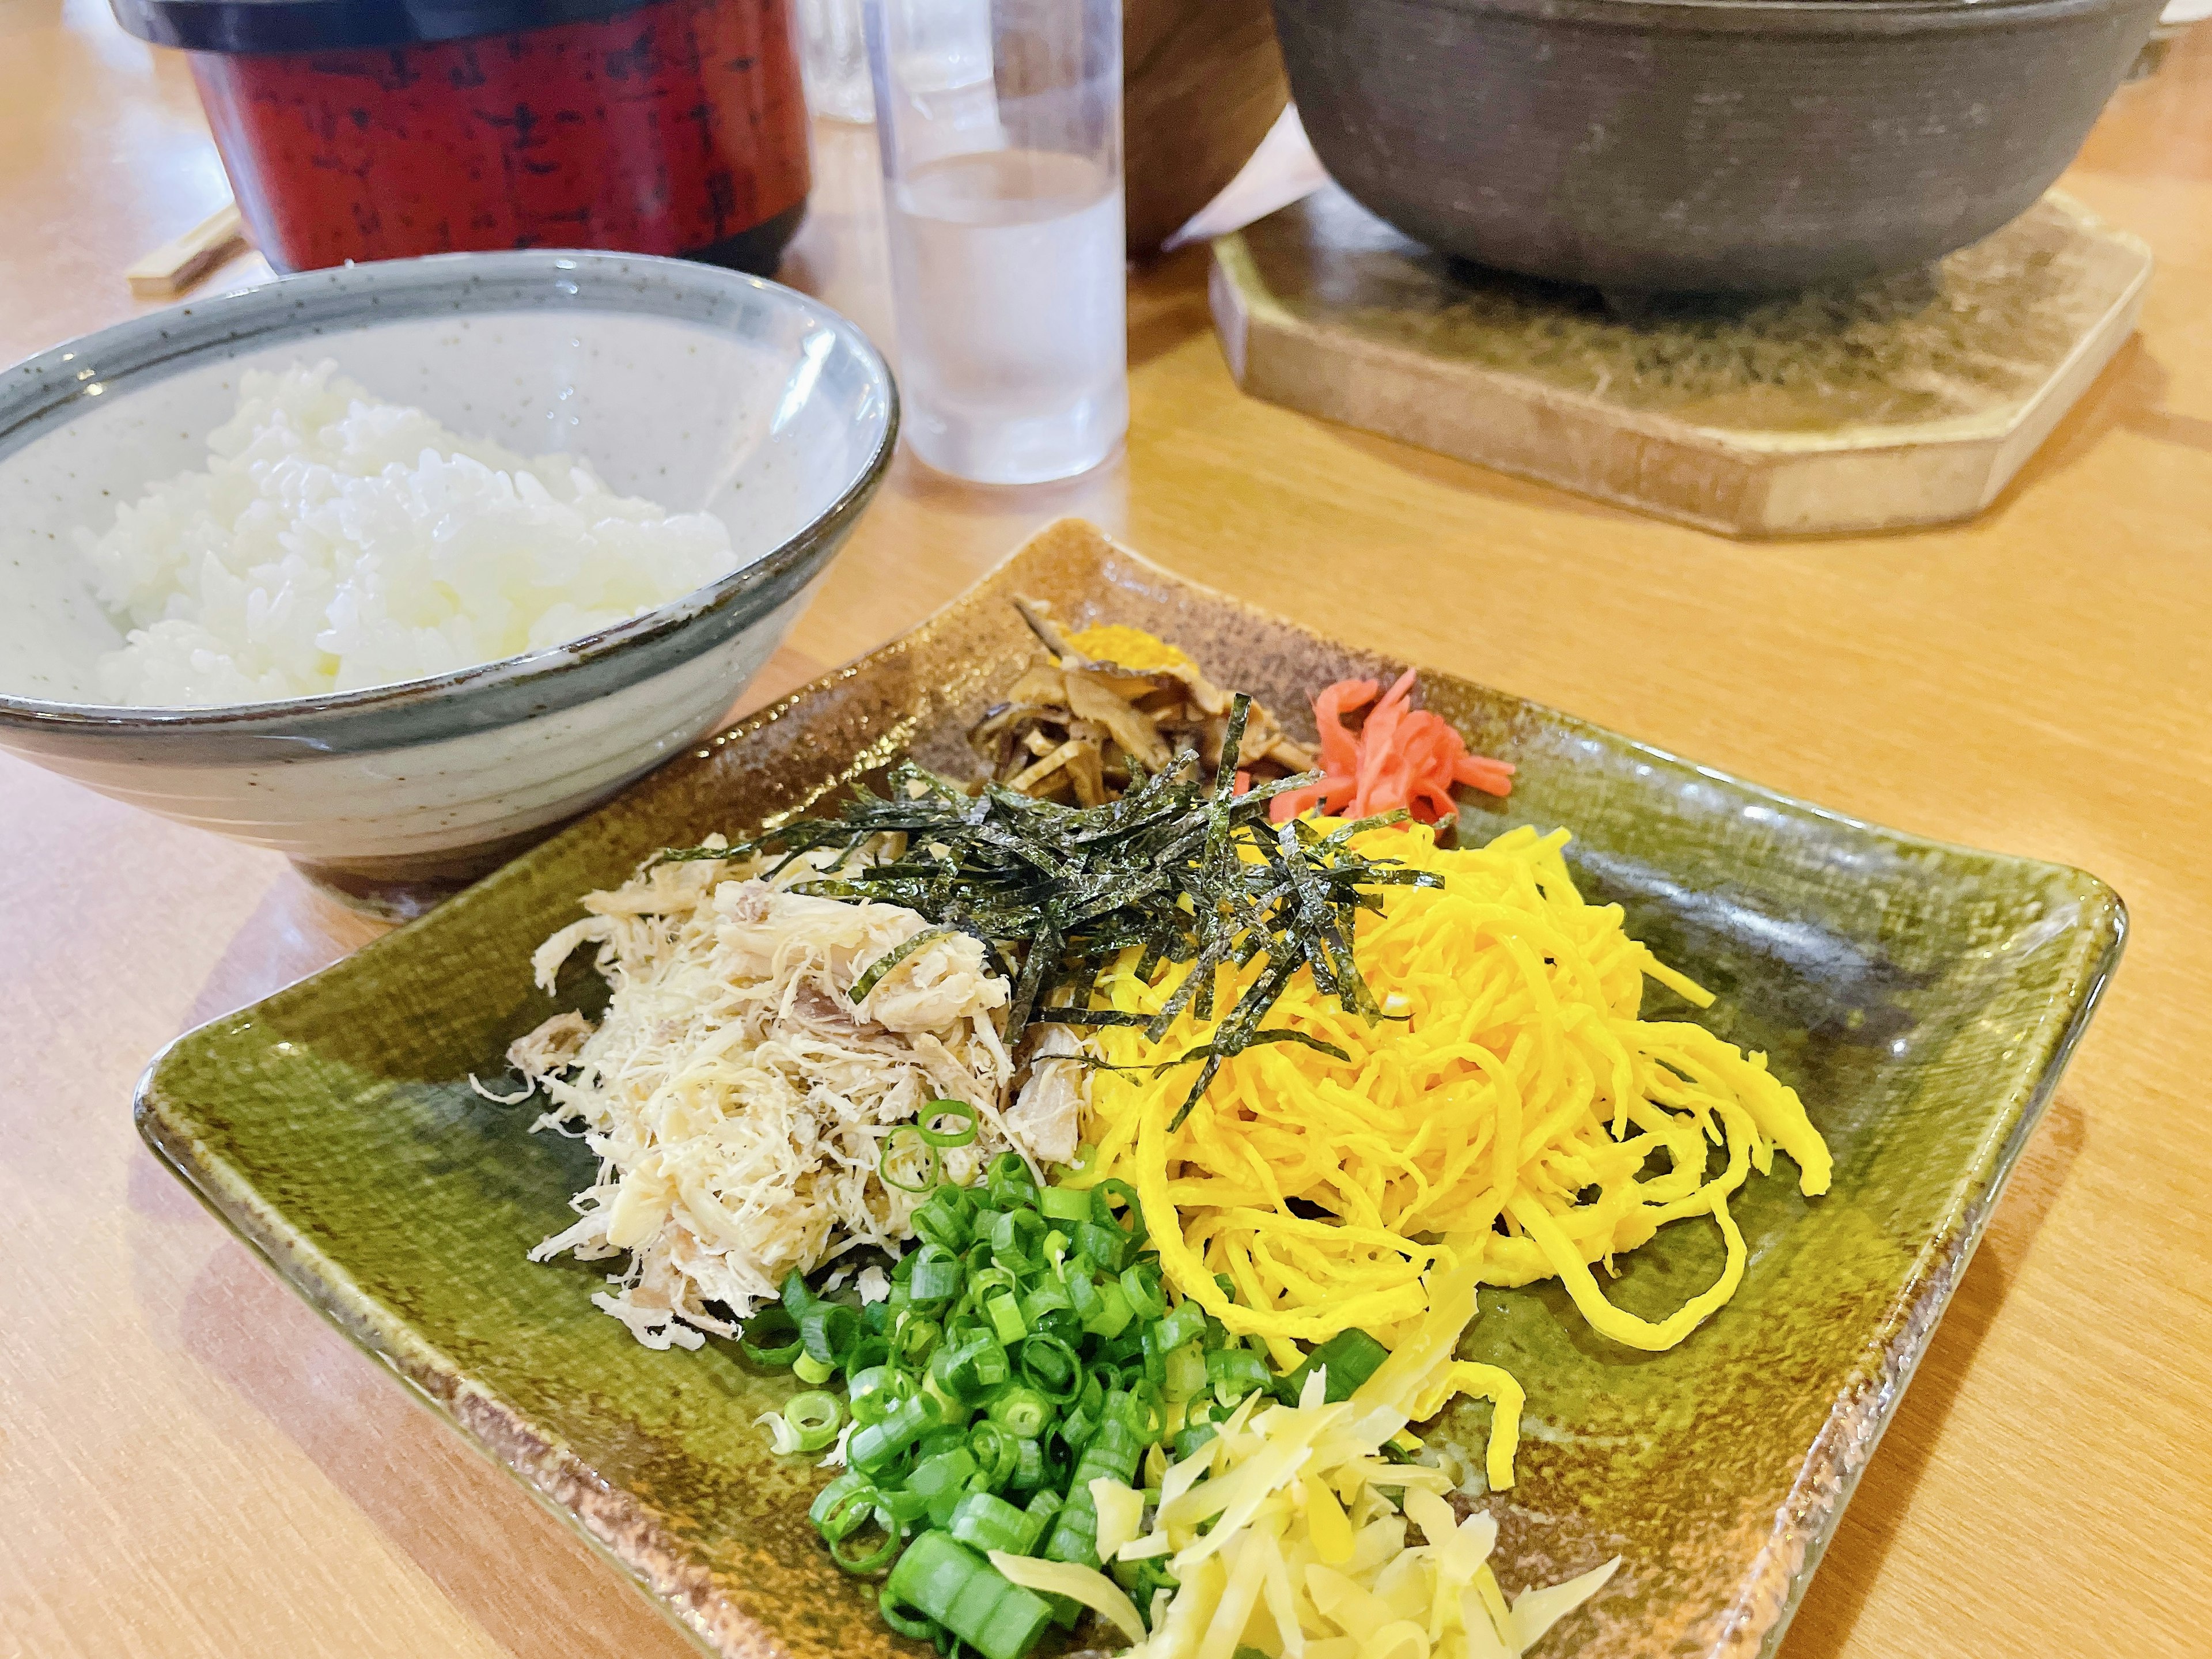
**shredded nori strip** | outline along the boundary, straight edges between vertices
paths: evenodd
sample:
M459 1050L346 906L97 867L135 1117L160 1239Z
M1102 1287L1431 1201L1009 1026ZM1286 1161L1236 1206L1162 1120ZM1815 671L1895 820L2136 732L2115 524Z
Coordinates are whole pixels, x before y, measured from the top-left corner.
M1216 981L1222 967L1266 963L1203 1044L1148 1068L1156 1073L1197 1061L1202 1067L1170 1127L1180 1127L1227 1058L1256 1043L1293 1042L1345 1060L1334 1045L1261 1022L1300 966L1310 969L1318 990L1370 1024L1383 1016L1352 956L1356 912L1380 908L1379 887L1442 884L1437 877L1348 849L1353 834L1404 818L1402 810L1341 826L1324 837L1304 819L1271 825L1267 805L1276 795L1316 781L1316 773L1285 778L1234 793L1234 766L1224 763L1209 785L1196 752L1187 750L1116 800L1088 808L1030 798L991 782L977 795L908 761L892 769L889 796L857 787L836 817L797 819L739 846L670 850L662 860L735 859L772 849L792 860L827 848L848 857L874 842L895 849L838 875L793 884L799 894L905 906L933 925L868 966L852 988L857 1003L905 956L948 929L975 936L1013 982L1006 1040L1011 1047L1031 1024L1142 1025L1157 1042L1186 1009L1202 1020L1213 1018ZM1168 963L1191 966L1164 1007L1150 1019L1090 1006L1100 973L1132 946L1148 981ZM1241 693L1234 700L1222 752L1237 755L1251 704Z

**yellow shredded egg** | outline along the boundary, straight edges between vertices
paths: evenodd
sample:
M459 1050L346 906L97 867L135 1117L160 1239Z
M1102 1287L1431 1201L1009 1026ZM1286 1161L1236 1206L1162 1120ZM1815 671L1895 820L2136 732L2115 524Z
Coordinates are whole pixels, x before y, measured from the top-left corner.
M1169 1280L1237 1333L1264 1338L1285 1367L1308 1343L1360 1326L1392 1348L1409 1338L1432 1303L1431 1285L1480 1243L1454 1334L1472 1316L1473 1285L1515 1285L1557 1276L1591 1325L1625 1345L1656 1351L1676 1344L1735 1292L1747 1257L1728 1200L1779 1148L1796 1161L1804 1193L1826 1190L1831 1159L1796 1094L1750 1054L1691 1022L1642 1018L1643 981L1654 979L1702 1008L1712 999L1626 933L1620 907L1585 902L1560 855L1567 833L1515 830L1480 848L1441 849L1425 827L1400 826L1366 832L1353 846L1437 875L1441 888L1388 887L1357 931L1357 962L1392 1017L1370 1024L1318 991L1302 969L1267 1020L1342 1048L1344 1062L1291 1042L1253 1045L1229 1058L1185 1122L1168 1128L1190 1085L1191 1068L1149 1069L1208 1041L1212 1025L1185 1013L1158 1044L1132 1026L1103 1027L1092 1041L1113 1070L1097 1073L1085 1181L1119 1176L1136 1188ZM1590 1268L1643 1244L1668 1221L1710 1216L1727 1248L1719 1279L1662 1321L1646 1321L1607 1302ZM1146 984L1131 951L1103 987L1115 1009L1155 1012L1180 983L1181 968ZM1462 1389L1518 1401L1510 1376L1469 1365L1438 1377L1423 1404L1431 1412ZM1213 1006L1223 1016L1265 960L1228 974Z

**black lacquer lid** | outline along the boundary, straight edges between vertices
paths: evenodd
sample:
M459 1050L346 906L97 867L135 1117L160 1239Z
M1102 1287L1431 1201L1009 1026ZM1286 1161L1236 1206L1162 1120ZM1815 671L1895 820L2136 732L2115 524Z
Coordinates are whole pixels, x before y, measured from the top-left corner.
M109 0L113 14L127 33L159 46L227 53L278 52L346 47L374 47L524 32L565 23L605 20L639 9L653 0Z

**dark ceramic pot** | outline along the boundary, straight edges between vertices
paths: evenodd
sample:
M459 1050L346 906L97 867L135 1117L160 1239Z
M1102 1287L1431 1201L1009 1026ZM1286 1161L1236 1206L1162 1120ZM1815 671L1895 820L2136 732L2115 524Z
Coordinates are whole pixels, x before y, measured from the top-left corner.
M2162 0L1273 0L1293 94L1318 156L1347 191L1408 234L1443 252L1509 270L1626 293L1780 291L1896 270L1933 260L1999 228L2031 205L2067 166L2148 35Z

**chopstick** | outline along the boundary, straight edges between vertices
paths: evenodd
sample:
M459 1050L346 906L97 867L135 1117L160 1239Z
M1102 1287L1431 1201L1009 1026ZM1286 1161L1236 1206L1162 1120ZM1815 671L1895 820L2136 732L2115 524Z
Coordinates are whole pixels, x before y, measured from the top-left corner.
M125 270L125 276L133 296L143 299L174 298L235 250L244 240L243 222L235 201L230 201L191 229L139 258Z

